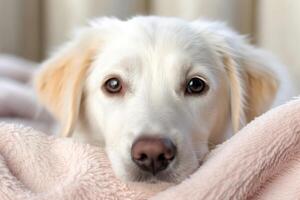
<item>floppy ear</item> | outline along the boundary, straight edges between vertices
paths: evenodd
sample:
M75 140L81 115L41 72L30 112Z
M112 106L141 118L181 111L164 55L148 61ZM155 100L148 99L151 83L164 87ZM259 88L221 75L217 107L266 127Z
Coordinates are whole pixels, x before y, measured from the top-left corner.
M220 57L227 73L230 86L231 119L234 132L236 132L250 121L267 110L272 104L276 96L279 85L276 73L271 69L279 65L273 57L261 50L255 48L247 43L243 37L234 32L222 23L201 21L196 21L191 24L203 34L217 53L218 57Z
M62 126L62 136L70 136L76 123L81 101L83 83L92 60L99 45L99 43L91 31L87 30L84 30L75 38L55 55L44 63L43 63L40 71L36 74L35 81L35 85L39 98L46 107L60 122Z
M250 46L249 46L244 49L239 49L245 52L244 53L236 57L223 52L223 61L228 77L230 83L231 97L231 116L234 132L236 132L246 124L270 108L276 96L279 85L276 74L271 70L273 66L268 66L275 63L267 59L269 57L262 57L265 53Z

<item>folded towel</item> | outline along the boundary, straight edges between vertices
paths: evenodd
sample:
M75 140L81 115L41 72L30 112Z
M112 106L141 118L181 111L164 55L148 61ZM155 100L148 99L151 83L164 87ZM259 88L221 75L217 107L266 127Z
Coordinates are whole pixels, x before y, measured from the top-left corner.
M233 137L212 151L207 160L190 178L175 186L164 183L159 184L123 183L114 176L109 163L104 153L99 147L78 143L69 138L58 138L37 132L30 128L9 124L0 123L0 199L37 199L41 200L52 199L145 199L149 198L154 200L177 199L200 199L211 200L220 199L224 200L231 199L254 199L291 200L300 199L300 100L294 100L286 104L272 110L254 120Z
M257 118L230 139L213 151L203 166L188 179L180 184L165 191L153 198L153 200L166 199L187 199L191 200L196 199L211 200L215 199L230 200L256 199L277 200L293 200L300 199L300 100L295 100L271 110L263 115Z

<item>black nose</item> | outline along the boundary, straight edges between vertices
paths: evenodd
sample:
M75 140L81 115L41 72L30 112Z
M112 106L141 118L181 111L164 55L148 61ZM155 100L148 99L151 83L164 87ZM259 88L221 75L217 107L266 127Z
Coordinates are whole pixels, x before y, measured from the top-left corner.
M166 138L148 137L142 137L138 139L137 139L132 146L131 151L131 155L132 159L139 168L145 171L151 172L154 175L158 172L163 170L167 168L167 167L174 159L176 155L176 147L171 140Z

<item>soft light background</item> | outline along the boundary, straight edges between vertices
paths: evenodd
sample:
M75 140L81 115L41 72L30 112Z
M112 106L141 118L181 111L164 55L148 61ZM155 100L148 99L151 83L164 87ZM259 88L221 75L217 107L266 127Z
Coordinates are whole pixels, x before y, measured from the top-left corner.
M131 16L138 15L153 15L176 16L191 20L199 18L214 19L224 21L241 33L249 35L253 43L272 52L288 67L294 81L300 90L300 56L297 54L300 53L300 0L191 0L0 0L0 53L10 53L37 61L44 59L48 53L67 39L70 32L79 26L84 24L89 19L93 17L104 16L115 16L125 19Z

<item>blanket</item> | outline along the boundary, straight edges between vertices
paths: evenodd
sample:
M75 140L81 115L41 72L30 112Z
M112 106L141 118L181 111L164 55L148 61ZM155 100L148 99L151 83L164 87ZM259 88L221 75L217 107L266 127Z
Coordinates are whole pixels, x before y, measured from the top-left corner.
M31 79L35 72L37 64L21 58L10 55L4 55L0 54L0 121L12 122L20 124L24 124L28 126L33 127L38 130L45 132L49 134L54 134L59 128L59 127L55 120L39 103L35 97L33 89L31 86Z
M241 200L246 199L254 199L291 200L300 199L300 100L298 99L271 110L253 121L231 138L211 152L207 159L199 169L187 179L178 185L164 183L156 184L134 183L123 183L114 176L109 163L102 149L94 146L78 143L70 138L58 138L54 136L48 136L25 126L1 123L0 128L0 199L42 199L83 199L150 199L154 200L177 199L200 199L211 200L220 199L224 200L235 199Z

